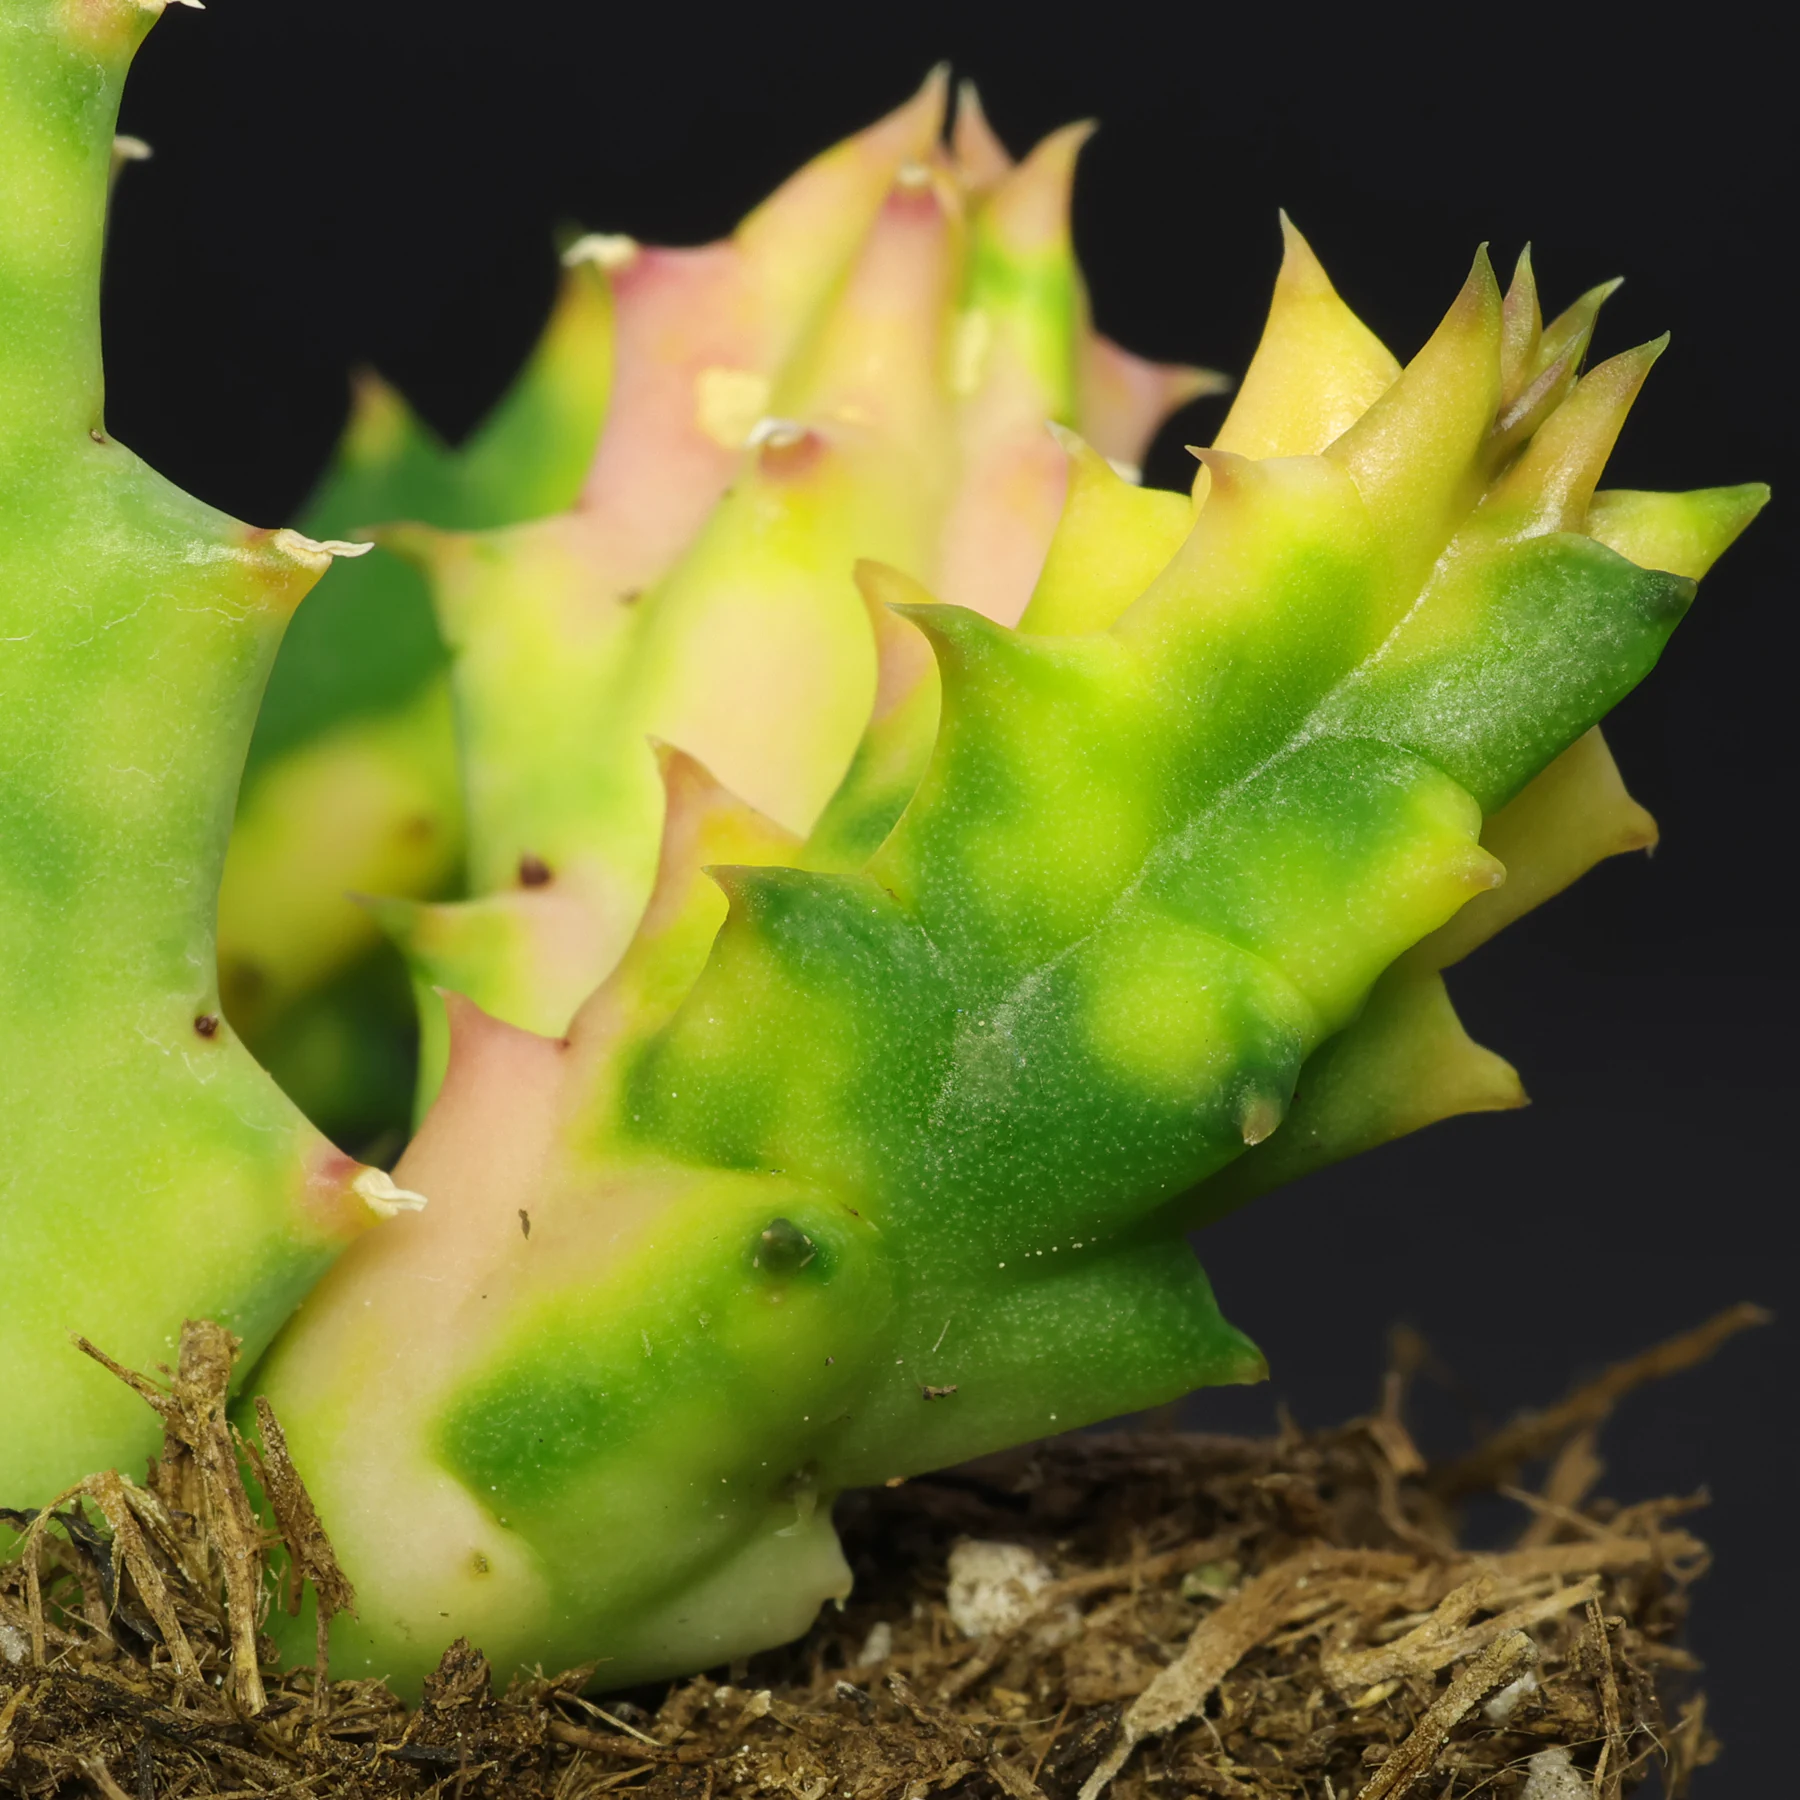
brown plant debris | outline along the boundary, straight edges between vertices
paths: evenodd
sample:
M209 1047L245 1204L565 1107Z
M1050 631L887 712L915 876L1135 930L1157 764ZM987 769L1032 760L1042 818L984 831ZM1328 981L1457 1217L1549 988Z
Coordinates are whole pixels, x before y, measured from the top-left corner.
M1632 1386L1696 1361L1760 1315L1739 1307L1503 1429L1455 1463L1428 1467L1404 1425L1405 1384L1421 1347L1404 1338L1375 1415L1329 1431L1255 1440L1154 1431L1068 1437L842 1501L839 1517L857 1593L796 1645L704 1677L598 1697L594 1668L515 1678L498 1697L486 1659L465 1641L453 1645L411 1710L378 1681L315 1682L310 1668L280 1671L260 1627L272 1603L297 1609L303 1581L318 1592L322 1653L330 1615L355 1604L271 1412L257 1403L257 1446L230 1428L225 1397L236 1341L214 1325L190 1324L162 1384L94 1355L157 1409L166 1439L143 1484L105 1472L37 1510L0 1510L18 1550L0 1569L0 1795L167 1800L285 1795L311 1800L583 1800L603 1793L657 1800L1101 1800L1506 1800L1575 1794L1621 1800L1660 1762L1671 1800L1717 1752L1680 1632L1706 1547L1679 1522L1699 1501L1663 1498L1624 1506L1596 1497L1595 1427ZM1453 1502L1477 1493L1507 1495L1522 1516L1503 1547L1464 1547ZM1548 1464L1531 1488L1519 1471Z

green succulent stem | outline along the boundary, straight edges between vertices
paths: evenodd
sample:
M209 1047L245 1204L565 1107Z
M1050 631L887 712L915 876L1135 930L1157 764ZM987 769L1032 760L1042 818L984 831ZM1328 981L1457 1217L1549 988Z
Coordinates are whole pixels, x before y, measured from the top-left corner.
M142 1367L171 1355L184 1316L213 1316L261 1349L346 1240L377 1216L354 1185L365 1173L311 1130L223 1024L214 965L213 909L238 777L263 682L289 614L330 556L303 537L250 530L172 488L104 430L97 321L100 251L119 84L155 9L121 0L5 0L0 9L0 736L0 1363L7 1371L6 1429L0 1440L0 1488L9 1504L41 1503L85 1470L138 1464L155 1437L134 1397L67 1346L79 1331Z
M539 1036L443 995L443 1087L401 1169L446 1205L343 1264L271 1356L264 1377L316 1477L366 1605L333 1650L342 1670L420 1676L445 1613L502 1656L606 1654L608 1681L631 1682L764 1644L848 1582L820 1520L833 1494L1263 1372L1262 1354L1225 1320L1185 1234L1269 1185L1457 1111L1518 1104L1517 1076L1461 1033L1440 969L1602 856L1652 841L1594 727L1653 666L1710 562L1759 500L1594 500L1594 481L1655 350L1533 383L1485 257L1414 362L1391 374L1292 239L1266 366L1231 428L1267 454L1206 451L1194 496L1144 494L1065 432L1066 497L1021 628L937 599L906 569L863 568L879 673L869 727L809 839L751 808L690 753L664 750L661 861L636 937L567 1026ZM1356 412L1323 431L1307 359L1350 345ZM501 692L517 613L497 605L458 653ZM683 578L719 600L748 569L704 538ZM514 539L459 544L490 581L541 568ZM372 1308L403 1291L409 1356L396 1361ZM397 1569L378 1521L400 1510L419 1527ZM1644 548L1710 532L1677 570ZM476 974L496 966L500 934L463 940ZM355 1418L379 1446L334 1451ZM537 613L529 641L547 658L557 630ZM768 480L751 446L738 493ZM578 829L579 793L555 797Z
M170 1358L184 1317L210 1317L240 1335L359 1598L331 1645L332 1672L418 1685L449 1639L466 1633L503 1669L597 1662L608 1685L711 1666L794 1635L850 1578L829 1523L836 1494L1265 1372L1262 1353L1225 1319L1187 1234L1279 1182L1452 1114L1521 1103L1519 1077L1461 1030L1443 971L1603 857L1653 844L1598 724L1653 668L1706 572L1767 491L1597 492L1605 461L1665 339L1582 369L1607 285L1544 324L1529 257L1503 294L1483 251L1432 337L1404 368L1345 307L1292 223L1263 342L1188 495L1143 491L1132 467L1166 411L1220 379L1140 362L1094 332L1068 229L1078 127L1015 163L970 106L945 145L942 73L886 118L815 159L721 243L678 252L603 234L578 241L540 350L488 424L453 452L372 376L310 520L333 535L377 527L381 548L335 574L276 664L289 615L347 543L247 528L169 486L105 431L97 327L99 266L119 83L161 0L0 0L0 1362L8 1381L0 1502L42 1505L92 1468L133 1466L153 1434L134 1396L66 1346L78 1332L138 1368ZM399 1104L401 970L375 960L378 931L403 951L424 1037L423 1124L390 1178L334 1149L238 1041L230 1011L320 1114L372 1124ZM308 1620L275 1626L310 1655Z
M12 471L41 460L75 436L102 428L103 389L98 314L99 279L114 130L126 68L155 15L139 6L86 7L19 0L0 15L7 55L0 64L0 383L8 402L0 421L0 451Z

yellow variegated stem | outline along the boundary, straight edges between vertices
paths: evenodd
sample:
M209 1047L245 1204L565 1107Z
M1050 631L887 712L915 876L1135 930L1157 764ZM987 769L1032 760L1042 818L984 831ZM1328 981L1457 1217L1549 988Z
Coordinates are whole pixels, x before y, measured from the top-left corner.
M1700 579L1768 501L1769 491L1765 484L1755 483L1675 494L1615 489L1596 493L1588 512L1587 529L1591 536L1639 565Z
M1484 824L1482 840L1509 871L1504 887L1478 897L1388 971L1359 1019L1320 1050L1302 1073L1292 1116L1282 1132L1177 1204L1172 1215L1199 1224L1312 1170L1456 1114L1522 1105L1525 1094L1513 1069L1463 1033L1438 973L1610 855L1652 847L1656 824L1628 795L1599 731L1595 727ZM1598 369L1578 402L1562 408L1483 506L1517 533L1575 528L1643 567L1697 580L1767 501L1767 489L1756 484L1684 495L1592 492L1607 452L1659 344ZM1544 330L1528 254L1522 257L1502 310L1501 421L1517 441L1570 393L1600 305L1617 283L1596 287ZM1277 454L1304 441L1306 386L1291 411L1259 411L1253 424ZM1277 397L1281 388L1252 367L1235 412ZM1342 343L1354 347L1360 329L1338 302L1326 314ZM1279 289L1304 246L1289 226L1289 257Z
M1192 530L1195 506L1190 497L1138 486L1119 475L1092 447L1066 431L1059 437L1069 461L1067 492L1058 526L1020 626L1024 630L1049 635L1076 635L1108 628L1166 567Z
M431 560L446 631L454 645L476 899L426 908L383 908L422 980L466 993L499 1016L544 1032L559 1033L631 936L653 876L660 809L648 741L675 742L734 772L736 785L790 828L808 829L837 785L866 722L875 684L875 644L851 572L860 549L921 563L941 501L946 428L940 370L959 230L953 197L908 177L883 200L833 302L761 403L779 407L732 457L735 478L673 570L640 594L616 592L595 553L597 521L580 513L513 532L451 539L395 536ZM437 1042L434 1001L426 998L429 1042Z
M1061 508L1066 462L1044 428L1047 421L1073 425L1080 299L1069 226L1069 200L1077 154L1092 128L1079 124L1046 138L1024 163L1002 175L978 201L973 216L968 270L958 318L951 381L959 397L957 428L960 477L935 560L933 589L941 598L1013 624L1030 595Z
M535 1038L453 1002L446 1088L400 1169L452 1199L340 1270L277 1351L267 1378L299 1454L315 1454L328 1516L364 1603L342 1670L419 1671L449 1629L476 1629L500 1659L605 1654L615 1681L725 1658L786 1633L847 1580L823 1520L831 1493L1262 1370L1260 1356L1222 1319L1182 1233L1291 1144L1299 1167L1458 1107L1515 1103L1516 1077L1461 1036L1437 969L1645 825L1619 787L1593 725L1648 670L1690 598L1691 580L1638 566L1583 532L1597 470L1649 357L1617 358L1577 385L1516 293L1509 309L1482 258L1444 324L1416 359L1325 444L1259 459L1212 449L1193 499L1140 493L1070 438L1068 497L1022 631L927 597L907 570L864 565L864 595L903 617L879 628L873 721L813 840L803 847L670 755L663 858L644 930L564 1036ZM1236 423L1279 449L1284 406L1317 438L1313 395L1265 370ZM393 1455L334 1458L340 1419L373 1407ZM380 1294L405 1293L407 1356L369 1322ZM1011 180L971 130L960 153L992 199ZM424 1522L394 1567L384 1525L397 1511ZM1270 330L1263 355L1312 355L1319 336Z
M945 159L933 150L942 86L935 79L914 103L803 171L723 244L691 252L651 251L618 239L588 240L613 271L618 366L613 408L579 506L566 517L513 531L442 539L411 531L387 536L429 567L455 668L470 824L470 901L444 906L383 905L379 914L409 954L427 1023L423 1095L434 1091L444 1040L436 986L451 986L512 1023L556 1033L619 953L648 891L660 814L645 738L677 744L790 830L808 831L833 795L866 852L877 822L891 823L928 746L936 694L895 691L883 711L914 720L905 750L863 762L847 793L840 791L870 713L877 649L849 572L860 557L930 578L996 617L1016 617L1043 560L1063 490L1065 457L1044 427L1079 410L1088 327L1068 234L1069 183L1082 132L1059 133L1015 169L996 151L965 234L962 193ZM1148 432L1165 403L1205 382L1196 372L1156 370L1109 351L1122 393L1110 429ZM881 795L859 795L868 775L879 775Z
M155 1419L127 1389L71 1348L70 1334L85 1333L137 1368L171 1359L185 1317L216 1318L258 1353L342 1246L401 1199L386 1176L353 1163L316 1132L252 1060L221 1016L214 966L214 906L231 807L259 694L290 613L341 547L239 525L170 485L109 434L104 418L98 308L101 243L119 92L130 58L161 8L128 0L0 0L0 758L0 1365L5 1371L0 1503L42 1505L94 1469L138 1467L155 1442Z
M403 1118L410 1012L395 956L360 896L426 897L453 891L462 873L462 818L444 651L421 576L385 548L334 573L314 598L278 658L252 747L221 896L220 961L226 1008L255 1050L316 1119L361 1137L392 1124L397 1085ZM370 373L357 378L349 424L333 467L308 510L307 524L321 535L346 536L396 516L455 528L491 525L560 510L578 493L608 401L613 362L612 301L604 270L580 257L567 270L544 337L508 395L458 452L446 449L395 392ZM365 1055L318 1057L308 1046L354 1040ZM371 1080L370 1049L385 1072Z
M259 1045L296 1004L336 971L355 965L375 941L377 929L359 895L429 893L447 883L457 862L461 811L449 693L433 681L402 709L348 721L310 741L304 753L277 758L240 802L220 897L220 984L229 1018ZM330 847L330 878L343 884L332 905L319 892L321 850Z
M867 720L875 688L875 649L852 571L859 554L918 569L925 562L946 500L949 420L940 381L962 224L956 195L938 180L909 177L897 184L881 209L831 311L782 374L772 394L773 418L743 465L731 492L646 610L643 677L652 731L695 755L752 804L804 836L838 785Z
M223 1318L258 1348L292 1314L262 1374L360 1596L335 1671L415 1682L454 1633L475 1635L501 1666L600 1659L613 1683L717 1663L788 1636L849 1580L828 1517L835 1492L1264 1371L1260 1354L1222 1318L1184 1233L1268 1184L1456 1110L1517 1104L1518 1077L1461 1032L1440 971L1600 858L1653 841L1596 723L1652 666L1702 573L1764 496L1594 491L1660 341L1581 371L1604 286L1544 324L1528 255L1503 296L1483 253L1441 327L1403 371L1346 308L1292 228L1268 330L1191 495L1143 492L1129 471L1158 415L1206 378L1137 362L1093 333L1068 234L1075 128L1014 166L970 100L941 148L942 83L808 167L723 244L682 252L582 239L546 342L510 399L456 456L370 385L325 506L383 500L426 517L383 538L431 571L444 642L386 550L338 580L276 680L251 773L225 905L233 1002L304 1066L377 991L320 987L355 958L360 924L315 905L320 869L415 890L444 880L457 842L444 721L453 703L474 898L446 905L391 891L366 905L408 953L439 1099L393 1180L334 1151L258 1070L218 1013L212 903L254 702L293 603L342 545L247 530L167 487L104 429L95 298L118 83L157 0L0 0L0 1095L0 1342L17 1390L0 1444L0 1499L32 1499L145 1445L132 1398L67 1354L71 1328L151 1364L188 1311ZM409 1208L357 1247L298 1305L344 1240Z
M1398 378L1401 367L1388 350L1340 299L1309 245L1284 212L1280 216L1285 250L1262 340L1216 441L1217 448L1253 458L1321 454L1362 416Z
M821 871L861 869L884 841L916 791L937 733L941 693L935 662L924 636L905 616L906 608L936 604L934 597L919 582L883 563L860 561L855 576L868 607L877 654L876 694L867 725L849 769L805 844L804 865Z

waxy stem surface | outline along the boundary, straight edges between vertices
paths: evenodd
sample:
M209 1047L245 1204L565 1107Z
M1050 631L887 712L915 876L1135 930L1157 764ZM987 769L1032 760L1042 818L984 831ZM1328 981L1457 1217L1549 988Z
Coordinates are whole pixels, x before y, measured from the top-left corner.
M464 1631L499 1662L601 1660L609 1684L713 1664L793 1635L848 1579L827 1519L833 1494L1263 1371L1260 1354L1221 1317L1185 1232L1275 1182L1457 1111L1519 1104L1517 1076L1461 1033L1439 971L1603 856L1652 841L1594 726L1651 669L1703 570L1761 504L1761 491L1596 496L1599 473L1660 344L1579 372L1602 292L1544 325L1527 260L1503 298L1483 254L1436 335L1404 371L1346 308L1293 232L1267 335L1192 497L1143 492L1065 431L1060 518L1024 604L943 605L926 582L942 541L915 534L910 567L864 566L877 695L860 745L830 751L839 786L825 803L771 817L679 722L657 757L660 863L635 938L567 1027L539 1035L447 994L443 1089L399 1172L434 1203L339 1265L277 1346L262 1375L360 1592L360 1620L339 1626L334 1669L416 1681L451 1635ZM620 845L613 789L524 780L545 740L581 737L596 610L565 613L543 533L425 549L450 620L470 782L523 783L571 844ZM577 991L595 953L548 927L583 901L551 855L455 940L411 911L393 916L419 967L439 952L503 1012L556 989L517 986L518 944ZM764 494L770 519L833 464L841 419L795 406L791 427L744 444L730 494ZM703 590L728 622L734 570L754 595L807 534L736 550L729 501L641 607ZM929 187L910 179L872 230L920 231ZM828 315L806 367L826 388L851 321ZM736 740L775 690L746 678Z
M69 1347L71 1333L84 1333L136 1367L171 1359L184 1317L216 1318L260 1350L347 1240L387 1211L391 1182L335 1151L252 1061L221 1017L213 945L214 901L239 771L262 685L289 614L329 561L327 550L291 532L252 531L179 492L106 432L97 327L101 239L119 89L130 57L159 9L122 0L4 0L0 5L0 1365L6 1372L0 1498L13 1507L45 1502L87 1470L138 1467L155 1442L154 1421L131 1393Z

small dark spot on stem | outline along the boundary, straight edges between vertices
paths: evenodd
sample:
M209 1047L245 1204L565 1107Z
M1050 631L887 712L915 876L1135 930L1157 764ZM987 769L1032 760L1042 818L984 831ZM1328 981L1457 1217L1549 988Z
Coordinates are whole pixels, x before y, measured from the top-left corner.
M194 1019L194 1029L201 1037L211 1039L219 1031L220 1019L216 1014L201 1014Z
M105 444L107 440L105 433L97 428L91 428L88 435L95 444Z
M644 591L641 587L634 587L622 591L618 596L619 604L626 606L631 606L641 599Z
M754 1265L768 1272L784 1274L799 1270L812 1261L816 1253L816 1245L801 1229L785 1218L777 1216L760 1234Z
M518 1214L523 1236L528 1240L531 1233L531 1223L528 1211L523 1208L518 1208Z
M548 865L538 856L528 853L520 857L518 868L518 878L521 887L532 888L547 885L552 879L552 873Z
M941 1386L925 1385L921 1387L922 1397L927 1401L935 1401L955 1394L958 1390L955 1384Z

